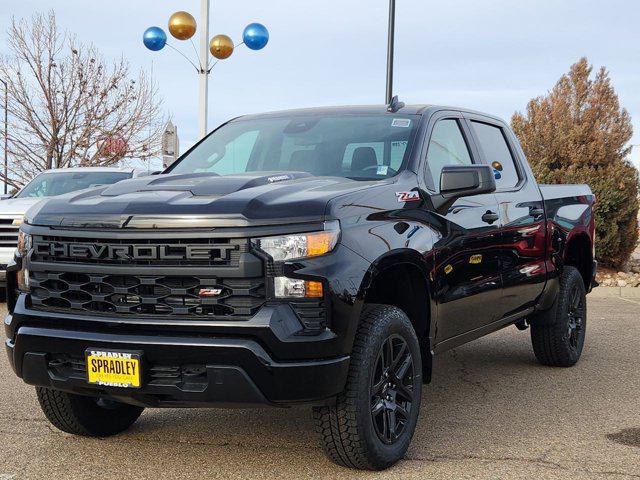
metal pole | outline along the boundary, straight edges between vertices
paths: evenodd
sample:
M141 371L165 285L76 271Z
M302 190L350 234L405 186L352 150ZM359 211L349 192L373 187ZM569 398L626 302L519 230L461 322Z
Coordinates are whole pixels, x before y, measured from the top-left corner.
M394 48L395 26L395 0L389 0L389 13L388 36L387 62L386 83L386 105L390 104L393 96L393 80L394 58Z
M5 90L4 115L4 194L7 194L8 190L8 179L7 181L8 174L8 85L6 81L2 79L0 79L4 86Z
M207 133L207 117L208 95L208 70L207 66L209 57L209 18L210 0L201 0L200 29L200 60L199 87L199 116L200 138L203 138Z

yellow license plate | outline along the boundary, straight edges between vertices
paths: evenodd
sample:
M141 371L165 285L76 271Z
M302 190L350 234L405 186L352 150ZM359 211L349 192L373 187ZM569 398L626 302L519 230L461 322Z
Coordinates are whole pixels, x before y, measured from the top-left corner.
M140 355L135 353L115 351L106 351L89 349L86 353L88 383L106 386L125 388L141 388Z

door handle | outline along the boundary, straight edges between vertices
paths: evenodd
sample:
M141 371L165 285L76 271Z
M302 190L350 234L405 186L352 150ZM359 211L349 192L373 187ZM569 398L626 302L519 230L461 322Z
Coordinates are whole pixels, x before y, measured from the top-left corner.
M483 222L490 224L491 224L498 220L500 216L496 213L489 210L484 214L483 214L481 218Z

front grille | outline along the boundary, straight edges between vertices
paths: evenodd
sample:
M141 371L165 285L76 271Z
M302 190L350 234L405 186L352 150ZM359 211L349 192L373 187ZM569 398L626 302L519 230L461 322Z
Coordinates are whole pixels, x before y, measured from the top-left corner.
M16 248L18 239L18 234L19 226L13 225L14 219L13 217L11 218L0 218L0 247L7 247Z
M196 238L159 240L155 239L105 239L81 237L33 236L34 249L32 261L51 263L75 263L109 265L191 266L238 266L241 255L249 251L249 243L247 239L212 238ZM191 258L186 257L187 249L197 249L199 254ZM17 242L17 230L14 246Z
M204 390L208 384L207 368L203 365L170 366L164 365L155 365L148 369L149 385L158 386L174 386L183 390L188 389L191 391Z
M186 317L244 319L251 317L265 303L265 290L263 278L228 278L169 275L163 276L92 274L69 272L30 271L31 302L34 309L63 311L72 313L111 314L122 316L182 316ZM202 289L214 292L214 296L200 295Z

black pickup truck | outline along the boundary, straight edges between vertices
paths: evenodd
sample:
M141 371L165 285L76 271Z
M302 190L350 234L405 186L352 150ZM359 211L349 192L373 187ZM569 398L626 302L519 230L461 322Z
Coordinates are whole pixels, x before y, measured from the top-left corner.
M44 413L57 428L78 435L105 436L119 433L134 423L145 407L312 406L320 439L330 459L352 468L382 469L401 459L408 446L418 421L423 386L430 381L437 354L510 325L530 330L535 357L546 366L570 367L579 360L585 339L587 295L595 281L593 195L586 185L538 186L515 136L501 119L475 112L438 106L405 106L396 100L389 106L322 108L253 115L230 120L206 137L161 175L135 179L57 197L32 207L22 224L15 262L10 265L6 349L15 374L35 387Z

